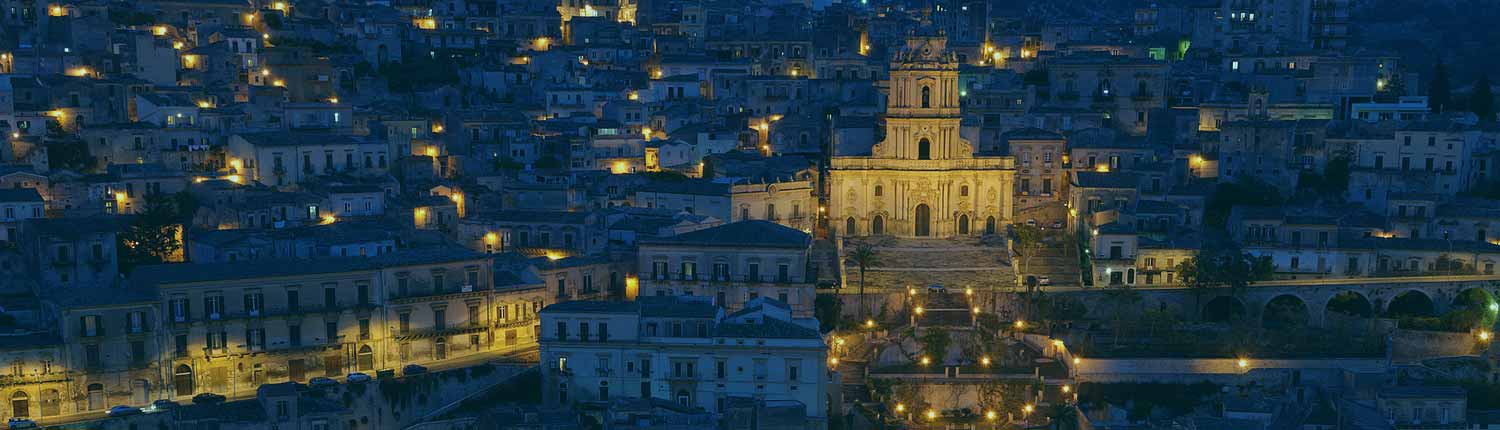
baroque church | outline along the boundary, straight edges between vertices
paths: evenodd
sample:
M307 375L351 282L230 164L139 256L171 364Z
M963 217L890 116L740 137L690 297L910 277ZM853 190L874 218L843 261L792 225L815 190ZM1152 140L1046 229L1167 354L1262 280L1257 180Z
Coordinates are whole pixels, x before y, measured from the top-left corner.
M884 140L872 146L868 154L853 155L835 154L829 167L830 223L839 236L887 235L900 237L947 238L998 233L1011 221L1013 211L1012 190L1016 167L1012 157L975 155L974 145L960 136L961 120L958 56L946 49L946 36L929 30L911 35L890 66Z

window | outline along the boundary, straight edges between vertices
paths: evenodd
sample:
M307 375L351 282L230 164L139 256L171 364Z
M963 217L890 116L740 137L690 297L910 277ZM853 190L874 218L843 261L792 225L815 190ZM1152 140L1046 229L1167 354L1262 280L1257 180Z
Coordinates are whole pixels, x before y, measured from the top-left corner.
M921 108L930 108L930 87L924 85L921 89Z
M190 319L189 314L189 304L188 299L184 298L171 299L169 303L170 311L173 321L179 323L186 322Z
M224 298L221 296L216 295L204 297L205 311L209 320L216 320L220 319L224 311Z
M325 323L325 343L329 344L333 344L338 342L339 335L338 330L338 325L336 321Z
M99 317L94 315L90 315L81 317L81 333L83 337L94 337L103 335L103 328L100 324Z

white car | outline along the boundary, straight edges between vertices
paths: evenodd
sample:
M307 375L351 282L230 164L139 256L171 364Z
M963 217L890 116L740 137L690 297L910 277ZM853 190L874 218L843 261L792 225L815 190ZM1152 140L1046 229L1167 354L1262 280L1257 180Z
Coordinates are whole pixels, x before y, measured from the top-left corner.
M1043 286L1047 286L1051 285L1050 277L1046 276L1038 276L1037 279L1038 285Z

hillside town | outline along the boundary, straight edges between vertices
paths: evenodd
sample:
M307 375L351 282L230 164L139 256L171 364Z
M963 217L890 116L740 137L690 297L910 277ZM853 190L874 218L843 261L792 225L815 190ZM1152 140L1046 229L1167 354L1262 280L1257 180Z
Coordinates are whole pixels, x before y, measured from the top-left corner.
M0 195L0 419L7 429L148 430L1435 430L1500 428L1500 131L1492 51L1500 4L1469 0L1264 0L0 0Z

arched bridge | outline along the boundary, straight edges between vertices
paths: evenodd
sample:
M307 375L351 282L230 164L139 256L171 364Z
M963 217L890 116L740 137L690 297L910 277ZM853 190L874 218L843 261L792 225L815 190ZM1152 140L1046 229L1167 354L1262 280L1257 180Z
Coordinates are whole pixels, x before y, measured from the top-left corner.
M1255 283L1236 296L1227 288L1211 288L1201 291L1180 287L1160 288L1135 288L1136 295L1110 294L1111 287L1097 288L1073 288L1053 293L1078 298L1085 307L1089 317L1106 319L1112 316L1115 305L1136 309L1155 309L1172 311L1186 319L1222 319L1237 313L1260 321L1267 313L1305 315L1307 325L1323 326L1333 313L1365 317L1397 313L1406 315L1437 316L1468 303L1476 303L1494 311L1500 308L1495 299L1500 293L1500 276L1486 275L1482 276L1448 276L1270 281Z

